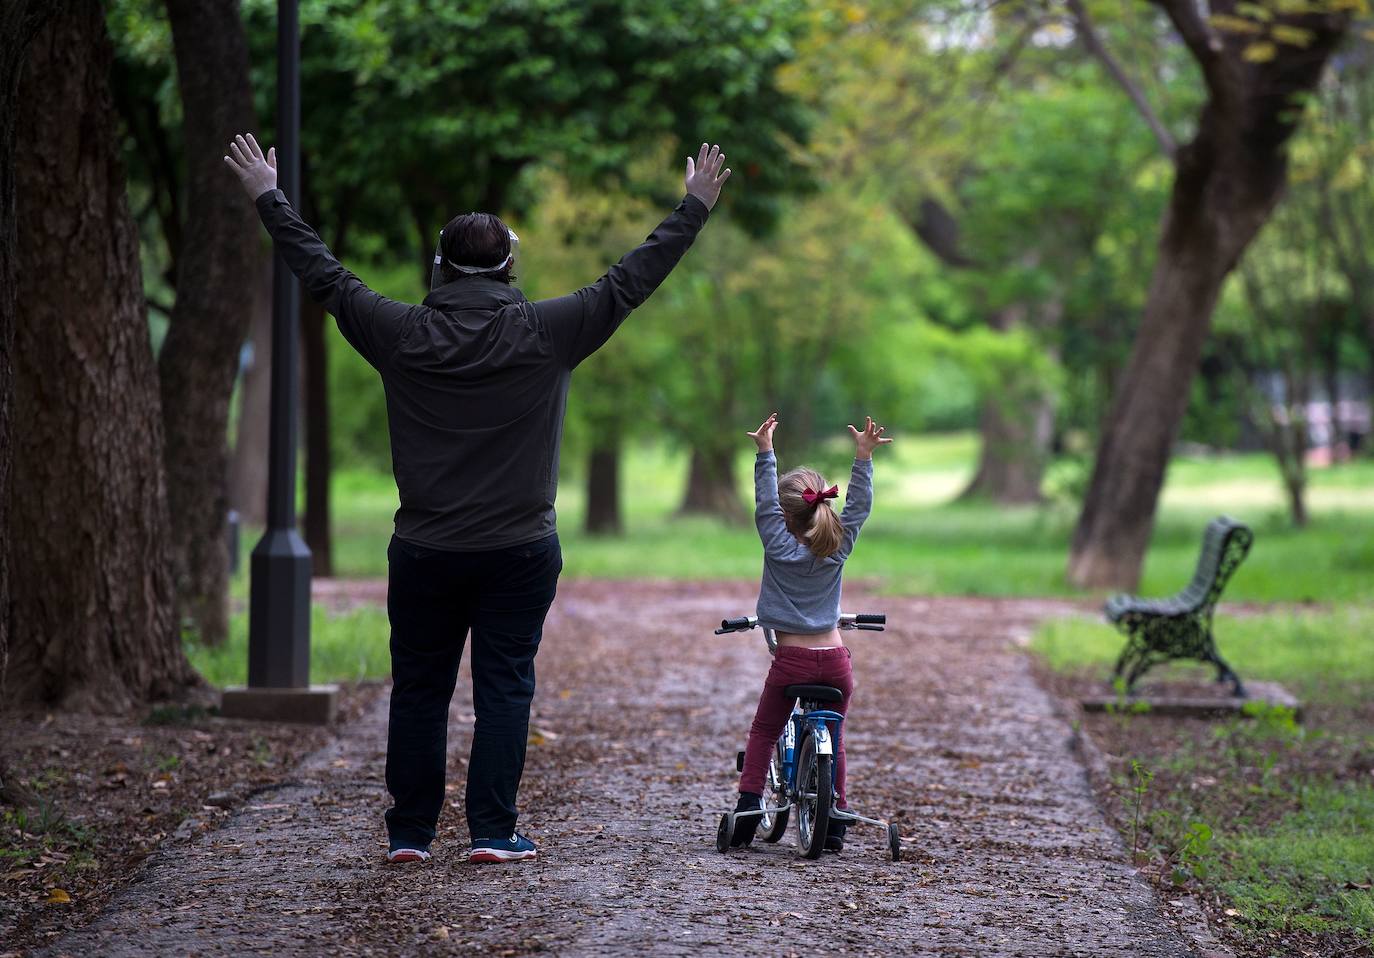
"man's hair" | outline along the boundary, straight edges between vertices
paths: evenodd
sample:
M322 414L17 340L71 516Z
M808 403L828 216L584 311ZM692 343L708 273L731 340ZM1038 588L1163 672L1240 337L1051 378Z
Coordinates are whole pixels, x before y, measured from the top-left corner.
M443 284L467 277L477 276L511 284L515 278L510 266L498 271L470 274L459 271L453 266L493 267L505 262L511 253L510 230L498 216L485 213L467 213L455 217L444 227L441 245L442 264L440 276Z
M808 505L803 494L806 489L818 492L826 488L825 479L813 469L801 467L789 471L780 478L778 484L779 502L787 529L817 557L825 558L837 552L842 544L843 528L838 515L834 512L827 499L819 499Z

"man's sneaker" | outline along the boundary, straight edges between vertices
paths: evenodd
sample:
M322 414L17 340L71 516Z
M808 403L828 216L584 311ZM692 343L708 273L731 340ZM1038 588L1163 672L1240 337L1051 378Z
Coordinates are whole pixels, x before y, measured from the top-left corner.
M538 850L531 841L515 832L509 839L474 839L468 858L469 862L482 863L508 862L535 858Z
M824 846L826 852L840 853L844 846L844 840L847 830L847 821L831 819L827 836Z
M736 817L733 835L731 841L731 847L743 847L751 844L761 819L760 815L751 815L746 817ZM762 806L760 795L740 792L735 812L759 810Z
M390 849L386 855L388 863L397 864L427 861L431 859L431 854L428 850L411 847L398 846Z

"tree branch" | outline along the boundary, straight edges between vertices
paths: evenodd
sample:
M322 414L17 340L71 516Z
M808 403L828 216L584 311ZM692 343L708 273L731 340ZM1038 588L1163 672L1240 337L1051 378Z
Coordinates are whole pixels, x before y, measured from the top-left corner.
M1121 65L1108 49L1090 18L1082 0L1067 0L1068 7L1073 16L1079 37L1088 52L1097 59L1131 100L1153 133L1166 157L1172 160L1177 152L1177 142L1160 117L1154 110L1144 92L1126 73Z
M931 252L946 265L955 268L969 268L978 264L963 251L960 239L960 227L956 218L938 200L928 197L921 201L915 215L904 216L908 224Z
M1166 14L1199 65L1210 93L1215 97L1224 96L1229 92L1224 59L1224 45L1222 40L1210 27L1200 13L1197 0L1153 0Z

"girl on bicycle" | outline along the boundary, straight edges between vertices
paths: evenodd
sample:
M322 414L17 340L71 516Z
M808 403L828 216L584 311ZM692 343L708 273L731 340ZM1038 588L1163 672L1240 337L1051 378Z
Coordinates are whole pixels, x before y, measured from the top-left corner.
M777 647L749 733L736 811L759 809L772 750L792 712L793 702L782 693L791 684L824 684L839 689L844 698L833 710L845 714L853 688L850 654L838 630L843 567L872 505L872 451L893 440L883 437L884 428L868 417L864 430L848 427L857 449L843 513L837 515L829 502L839 495L816 471L802 466L778 477L772 442L778 419L775 412L755 431L748 433L758 448L755 470L757 528L764 548L763 572L756 613L760 627L774 629ZM836 807L846 808L843 724L836 742ZM759 823L759 816L738 818L732 846L750 844ZM825 850L842 851L845 822L832 821Z

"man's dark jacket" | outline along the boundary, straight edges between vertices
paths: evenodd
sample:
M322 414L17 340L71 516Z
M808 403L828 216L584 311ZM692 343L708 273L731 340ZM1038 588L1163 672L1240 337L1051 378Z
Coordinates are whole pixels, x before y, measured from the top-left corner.
M657 288L688 249L708 217L707 206L690 193L650 236L593 284L563 297L531 303L513 286L476 275L434 289L420 306L400 303L373 292L339 262L311 228L301 220L279 189L258 196L257 208L288 267L302 280L309 294L335 316L343 336L380 373L386 394L394 475L400 495L395 535L407 541L444 550L481 551L529 543L553 534L561 436L571 371L608 340L628 314Z

